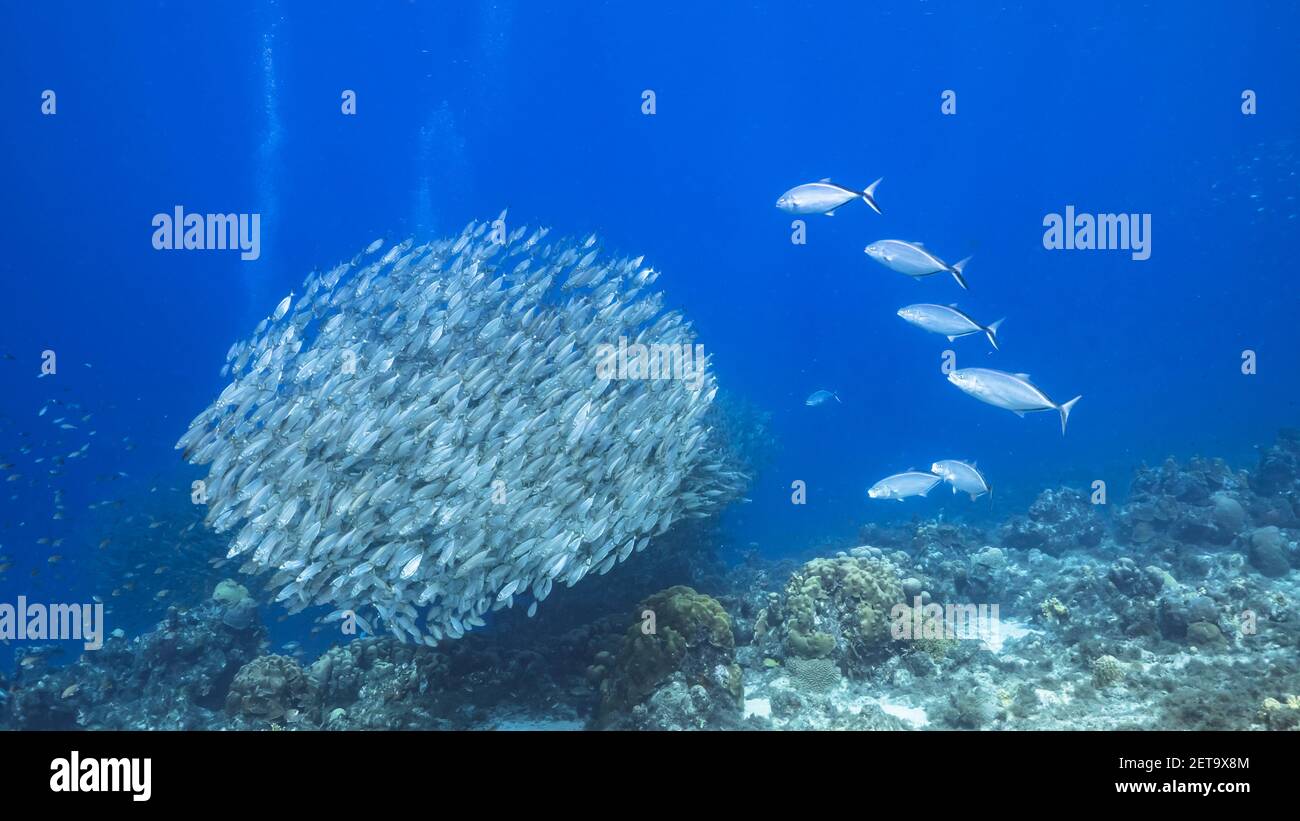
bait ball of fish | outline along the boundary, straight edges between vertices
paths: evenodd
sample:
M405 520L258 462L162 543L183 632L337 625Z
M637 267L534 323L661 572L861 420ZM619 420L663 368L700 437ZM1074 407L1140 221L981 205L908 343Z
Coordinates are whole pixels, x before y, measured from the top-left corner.
M558 583L573 586L589 573L605 573L684 518L703 516L741 493L746 479L731 467L705 418L718 388L704 356L692 378L616 379L598 369L594 350L609 345L691 345L695 334L681 313L663 310L662 294L646 290L658 275L640 261L601 255L594 242L546 242L547 229L504 231L473 222L457 237L416 246L410 239L365 265L360 257L307 279L297 302L281 302L249 339L231 346L223 372L232 381L176 444L190 462L208 465L206 522L218 532L234 531L227 557L243 557L245 573L273 572L267 585L292 613L316 604L334 607L327 619L378 617L396 637L432 644L483 625L485 613L527 601L530 616Z

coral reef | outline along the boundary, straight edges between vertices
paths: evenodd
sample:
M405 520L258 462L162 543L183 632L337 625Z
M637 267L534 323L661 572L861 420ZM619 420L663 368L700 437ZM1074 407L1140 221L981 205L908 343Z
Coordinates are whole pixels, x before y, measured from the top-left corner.
M240 669L232 683L226 697L226 710L232 715L266 721L284 720L293 723L301 721L311 724L319 723L319 696L314 682L294 659L278 655L267 655L255 659Z
M1261 497L1279 500L1285 504L1269 505L1266 510L1257 509L1254 516L1263 523L1291 527L1300 526L1300 429L1289 428L1281 430L1274 444L1262 452L1255 470L1250 473L1249 486ZM1264 521L1273 517L1281 521Z
M807 659L794 656L787 659L786 665L791 677L802 690L813 692L825 692L837 686L841 679L840 671L833 661L827 658L817 658Z
M1246 508L1241 499L1249 490L1244 474L1232 471L1222 459L1193 458L1184 466L1169 458L1158 468L1140 468L1135 477L1130 498L1119 510L1116 519L1117 537L1124 543L1150 551L1169 549L1176 551L1194 547L1231 544L1245 521Z
M1081 494L1055 491L1040 495L1028 513L990 530L938 520L863 528L882 546L828 544L810 561L768 560L753 550L726 566L711 547L721 540L713 520L687 523L598 583L557 590L545 614L495 613L491 628L433 647L368 636L318 642L311 654L290 644L273 653L253 595L228 579L188 608L172 605L154 627L133 638L117 629L100 650L65 655L60 645L17 644L13 669L0 672L0 727L31 729L109 728L304 729L623 728L654 729L1300 729L1300 575L1292 507L1297 479L1297 439L1286 433L1262 453L1257 471L1234 471L1218 460L1196 459L1140 469L1133 496L1110 518L1080 507ZM941 603L996 603L993 633L949 636L931 613ZM922 632L897 642L889 628L918 615Z
M780 649L772 651L788 657L807 659L831 658L846 675L861 677L877 662L894 650L889 619L892 608L904 601L904 590L897 566L877 555L843 556L831 559L815 559L802 567L790 578L782 595L769 597L769 605L759 618L755 636L779 641Z
M1293 695L1287 695L1281 700L1269 697L1264 700L1259 716L1263 723L1268 729L1289 731L1300 730L1300 697Z
M102 649L85 652L68 667L20 666L10 689L9 725L25 729L73 729L78 727L196 729L212 726L212 713L224 708L227 690L241 668L264 652L266 631L257 621L237 628L227 624L228 607L212 599L191 611L170 607L161 623L152 631L131 641L119 632L107 638Z
M1103 655L1093 660L1091 667L1093 685L1099 688L1104 688L1122 681L1125 675L1125 669L1123 663L1111 655Z
M1082 492L1068 488L1043 491L1031 506L1026 516L1016 516L1002 526L999 536L1004 547L1021 550L1036 549L1053 556L1058 556L1072 549L1087 549L1099 545L1104 535L1104 527L1097 514L1096 509Z
M667 680L676 675L678 687L686 687L691 696L691 703L699 707L701 698L708 697L704 714L724 724L739 716L743 692L740 669L735 662L735 644L730 619L717 600L684 586L675 586L652 595L640 603L634 623L627 629L622 647L612 665L605 671L600 685L601 699L597 719L602 726L618 726L631 710L655 694Z

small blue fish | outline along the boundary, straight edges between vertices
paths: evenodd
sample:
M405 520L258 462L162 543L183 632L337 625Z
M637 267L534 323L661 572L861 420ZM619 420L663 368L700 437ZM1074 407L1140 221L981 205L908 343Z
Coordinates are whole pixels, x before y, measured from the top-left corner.
M837 402L841 401L835 393L825 390L818 390L811 394L805 401L805 405L812 407L819 406L828 402L833 398Z

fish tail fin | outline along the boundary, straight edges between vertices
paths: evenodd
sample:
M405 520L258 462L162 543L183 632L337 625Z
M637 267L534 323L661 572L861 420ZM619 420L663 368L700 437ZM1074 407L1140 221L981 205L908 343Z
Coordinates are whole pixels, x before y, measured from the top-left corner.
M1066 426L1070 412L1075 404L1083 397L1080 395L1057 407L1061 417L1062 434L1064 435L1066 430Z
M959 285L964 289L969 289L963 275L963 270L965 266L973 257L973 255L963 259L951 267L949 270Z
M999 319L987 326L984 330L991 344L995 350L999 350L999 347L996 335L998 328L1005 319L1005 317Z
M838 394L833 392L832 395L838 403L842 403L842 401L838 396Z
M862 194L862 197L869 207L871 207L878 215L883 213L874 198L874 193L877 186L882 182L883 178L879 178L865 189Z

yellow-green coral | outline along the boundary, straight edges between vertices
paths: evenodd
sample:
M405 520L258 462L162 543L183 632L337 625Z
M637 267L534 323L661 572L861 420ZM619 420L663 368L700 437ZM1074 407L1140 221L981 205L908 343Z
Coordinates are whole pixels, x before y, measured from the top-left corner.
M828 657L836 646L835 638L828 634L816 632L805 634L796 627L790 627L785 640L785 647L792 656L808 659Z
M1271 730L1295 730L1300 729L1300 697L1288 694L1284 696L1284 700L1269 698L1264 699L1259 715L1260 720Z
M1100 689L1108 687L1123 680L1126 673L1124 665L1112 655L1103 655L1093 660L1091 664L1093 684Z
M1070 613L1069 608L1064 604L1055 596L1052 596L1041 603L1040 608L1043 619L1050 622L1062 622L1068 620Z
M212 599L228 607L249 598L249 591L243 586L232 580L226 579L217 584L212 595Z
M655 691L661 683L676 672L682 672L691 684L699 684L710 690L724 690L739 706L743 700L743 685L739 666L735 664L735 643L730 619L718 601L687 586L674 586L648 597L638 606L635 621L626 632L623 645L613 666L601 684L601 716L605 717L630 709Z
M772 604L761 616L767 631L781 640L788 657L807 659L835 658L842 663L864 661L887 650L891 642L889 616L891 609L902 601L903 593L897 568L889 561L877 558L842 556L811 560L791 577L780 600ZM847 663L846 670L854 667L854 663Z

